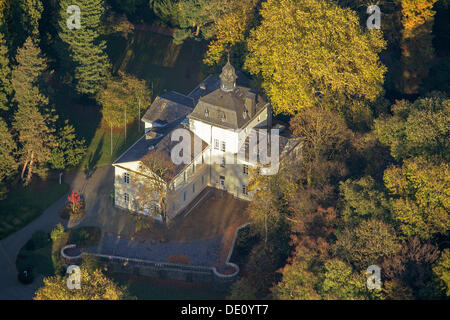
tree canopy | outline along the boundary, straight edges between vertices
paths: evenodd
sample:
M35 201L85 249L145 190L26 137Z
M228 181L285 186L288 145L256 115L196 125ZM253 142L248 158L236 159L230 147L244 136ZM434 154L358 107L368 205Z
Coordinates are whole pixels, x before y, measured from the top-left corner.
M361 27L357 16L351 9L344 9L329 1L317 0L268 0L262 4L261 14L262 18L261 24L253 31L248 41L249 53L245 66L252 74L260 75L263 80L263 87L271 100L275 113L286 113L293 114L302 109L321 105L340 111L357 102L373 102L381 94L386 69L381 63L378 55L386 44L379 30L364 31Z

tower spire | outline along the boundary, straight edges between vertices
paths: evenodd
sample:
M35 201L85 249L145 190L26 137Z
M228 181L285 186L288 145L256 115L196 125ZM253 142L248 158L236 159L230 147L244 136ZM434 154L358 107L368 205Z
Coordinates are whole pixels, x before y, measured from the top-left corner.
M231 65L230 60L230 55L228 51L228 60L225 66L223 67L222 72L220 75L221 85L221 90L227 92L231 92L235 90L236 84L237 74L236 76L235 68Z

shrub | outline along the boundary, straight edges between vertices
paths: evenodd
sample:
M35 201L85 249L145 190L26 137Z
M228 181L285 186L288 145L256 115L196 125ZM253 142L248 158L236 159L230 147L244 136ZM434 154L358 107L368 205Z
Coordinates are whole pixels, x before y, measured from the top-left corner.
M42 248L49 244L50 243L50 239L48 234L42 231L38 231L34 233L33 234L31 238L26 244L26 249L31 251Z
M62 238L62 237L65 233L64 227L60 222L52 231L50 236L51 236L52 241L54 242Z
M80 247L85 246L91 246L97 244L100 239L101 235L101 231L100 228L96 227L85 227L76 229L70 231L69 243L73 243Z

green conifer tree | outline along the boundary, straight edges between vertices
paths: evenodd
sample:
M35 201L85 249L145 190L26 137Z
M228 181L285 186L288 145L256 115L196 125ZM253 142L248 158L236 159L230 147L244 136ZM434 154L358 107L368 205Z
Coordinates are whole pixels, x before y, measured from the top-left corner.
M94 96L100 89L109 75L110 63L106 51L106 42L100 39L99 32L105 10L104 0L61 0L59 4L58 33L61 40L58 47L63 68L69 68L68 72L73 72L76 84L76 91L80 94L90 96ZM67 22L71 14L67 13L67 8L72 5L77 5L81 12L80 29L69 29Z

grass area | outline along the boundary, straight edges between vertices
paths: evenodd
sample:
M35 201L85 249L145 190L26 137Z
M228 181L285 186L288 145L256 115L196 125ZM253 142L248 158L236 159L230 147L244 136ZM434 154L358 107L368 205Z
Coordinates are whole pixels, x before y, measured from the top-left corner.
M40 232L36 232L30 240L26 243L24 247L20 250L16 259L16 268L19 273L27 269L27 270L32 269L32 272L35 278L37 275L50 276L54 274L54 269L51 255L52 253L52 244L48 233Z
M45 277L59 273L60 274L65 272L61 262L60 249L69 243L75 244L79 247L83 247L96 245L99 241L101 236L101 230L97 227L80 227L82 228L71 229L61 233L54 243L50 238L50 234L40 231L35 232L32 237L21 249L16 259L16 267L19 273L22 271L31 269L34 278L41 275Z
M109 276L116 282L121 285L126 285L131 295L136 297L140 300L222 300L226 298L226 293L217 291L211 286L207 284L197 283L191 283L183 281L149 278L140 276L124 274L110 274Z
M82 169L92 169L96 167L112 163L116 159L133 144L143 135L144 131L143 125L140 126L140 130L137 122L129 125L127 128L127 136L125 141L125 134L124 129L118 130L113 130L112 137L112 141L113 147L111 156L111 131L102 127L98 128L86 152L86 155L81 164Z
M69 185L64 183L60 185L58 181L39 181L36 179L29 187L20 187L11 191L6 199L0 202L0 240L22 228L41 215L43 211L69 191Z

